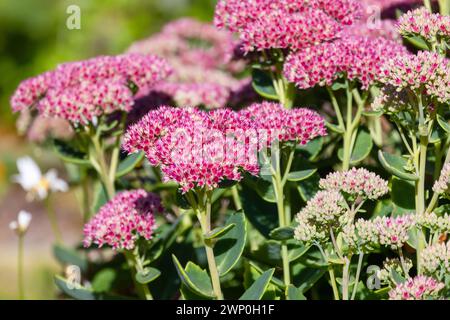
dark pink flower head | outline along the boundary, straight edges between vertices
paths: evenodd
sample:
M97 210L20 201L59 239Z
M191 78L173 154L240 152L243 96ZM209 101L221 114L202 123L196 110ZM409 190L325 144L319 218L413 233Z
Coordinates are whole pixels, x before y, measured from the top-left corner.
M440 292L445 286L445 284L437 281L433 278L421 275L419 275L413 278L410 278L403 283L399 284L393 289L389 293L389 300L419 300L440 299Z
M86 123L99 116L120 110L129 111L133 104L133 93L129 85L135 86L140 90L147 90L169 75L171 70L167 63L162 59L156 56L137 54L128 54L117 56L103 56L83 61L63 64L59 66L54 70L24 81L16 91L11 100L13 111L19 111L25 108L36 107L40 114L45 116L62 118L74 123Z
M343 26L352 23L360 16L360 6L357 1L349 0L306 0L220 0L216 6L215 23L219 28L227 28L231 31L239 33L242 43L242 47L245 52L275 48L283 49L288 48L297 49L334 39Z
M99 211L84 227L84 246L88 247L94 243L100 247L106 245L110 246L115 250L130 250L134 248L137 240L141 237L147 240L151 240L155 227L155 222L154 215L163 211L159 197L156 195L139 189L137 190L119 192L116 196L102 207Z
M406 53L406 48L396 42L380 37L375 38L362 36L347 35L341 39L330 42L323 43L316 46L309 47L289 55L284 66L284 75L291 82L295 83L299 88L304 89L313 87L317 85L322 86L329 86L340 77L345 77L350 80L359 81L366 90L377 78L383 65L387 60L400 54Z
M160 166L165 181L174 181L180 184L182 191L186 192L194 188L205 188L210 190L218 187L220 182L224 180L230 180L239 181L242 177L242 171L246 171L257 175L258 169L256 154L256 144L252 142L251 136L253 123L236 112L226 109L215 110L207 112L194 108L173 108L164 106L147 114L141 121L130 127L126 133L124 141L124 149L131 153L141 150L145 151L147 158L153 166Z
M261 142L270 146L272 142L277 141L284 142L289 141L293 141L299 144L305 144L315 137L326 135L326 130L324 120L318 113L309 109L305 108L286 109L280 103L266 102L252 104L247 108L240 111L243 116L254 121Z

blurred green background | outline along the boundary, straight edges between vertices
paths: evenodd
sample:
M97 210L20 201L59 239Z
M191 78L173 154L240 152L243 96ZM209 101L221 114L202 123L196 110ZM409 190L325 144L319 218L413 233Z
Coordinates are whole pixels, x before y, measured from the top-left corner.
M25 245L26 257L25 261L27 298L40 299L50 299L55 297L52 275L59 270L51 255L51 233L42 205L38 203L26 203L24 193L18 186L10 184L10 176L16 172L15 162L18 156L30 155L37 160L44 169L55 166L62 168L57 160L44 150L31 146L21 137L16 134L15 123L17 116L12 114L9 103L10 97L19 83L26 78L50 69L62 62L83 59L102 54L117 54L123 52L133 41L144 38L157 31L168 21L184 16L194 17L203 21L212 21L213 13L216 0L38 0L0 0L0 212L0 299L13 299L17 297L16 286L16 237L8 228L9 222L13 220L20 209L26 209L33 213L33 219ZM55 204L67 242L74 243L80 239L81 231L81 221L74 195L70 193L56 196L57 200ZM66 26L66 21L69 16L66 12L68 5L78 5L81 11L81 30L69 30Z

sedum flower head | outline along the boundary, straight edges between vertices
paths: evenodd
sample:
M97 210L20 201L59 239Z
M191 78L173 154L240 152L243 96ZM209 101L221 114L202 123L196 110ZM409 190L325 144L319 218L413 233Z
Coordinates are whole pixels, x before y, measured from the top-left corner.
M267 135L267 141L268 145L275 141L285 142L290 141L294 141L301 145L305 144L315 137L326 135L326 130L324 120L317 112L304 108L285 109L280 103L266 102L252 104L247 108L240 111L240 114L250 121L254 122L257 130L261 133L265 132Z
M162 207L158 196L139 189L140 190L125 191L118 193L115 197L102 207L99 211L84 227L84 246L88 247L94 243L100 247L106 245L110 246L115 250L123 249L130 250L134 248L137 240L141 237L147 240L151 240L155 226L154 214L162 212Z
M396 287L389 292L389 300L422 300L437 299L440 297L439 292L446 286L442 283L441 283L430 277L420 275L413 278L409 278L405 283L398 284Z
M443 194L448 192L449 185L450 179L450 163L446 163L448 164L445 164L440 174L440 176L438 180L434 183L433 187L433 191L439 194Z
M409 11L401 16L398 20L398 30L401 35L407 37L418 36L430 43L437 42L450 39L450 17L448 16L430 12L425 6L417 9Z
M133 93L129 85L137 86L138 90L145 90L151 87L164 78L171 72L170 68L164 60L156 56L137 54L127 54L118 56L102 56L79 62L73 62L60 65L54 70L24 81L19 86L11 99L11 104L14 111L19 111L29 108L35 107L43 116L63 118L73 123L87 123L100 116L118 111L130 111L133 104Z
M322 86L329 86L340 77L344 77L350 80L356 80L360 82L363 88L367 88L377 80L383 65L388 59L398 54L406 52L406 48L396 42L380 37L373 37L352 35L349 31L342 38L331 42L326 42L318 45L305 48L289 55L284 66L284 75L289 81L295 83L300 89L307 89L317 85Z
M242 179L242 172L246 171L256 175L259 171L256 156L257 143L250 143L252 131L246 132L254 127L252 122L238 113L228 109L220 109L207 112L194 108L173 108L164 106L150 112L137 123L129 128L124 138L124 149L131 153L144 150L151 165L160 166L165 181L176 181L184 193L195 188L205 188L210 190L218 187L223 180L229 180L238 181Z
M340 225L339 220L347 211L345 200L339 192L331 190L332 191L319 191L313 198L309 200L307 204L297 215L296 220L299 223L295 230L295 238L300 241L310 243L315 241L322 242L328 239L330 234L330 228L335 229Z
M422 266L423 270L426 275L432 276L438 279L442 279L443 275L450 273L450 242L445 243L437 243L430 246L426 248L421 252L420 259L420 265Z
M348 171L340 172L334 172L327 175L326 178L320 180L320 188L328 190L335 190L343 192L354 197L361 197L364 199L369 199L374 200L388 193L388 182L384 180L374 173L362 168L353 168Z
M393 282L391 276L393 271L400 275L403 275L405 278L408 277L408 274L405 275L405 271L403 270L403 266L408 273L413 266L412 260L408 258L404 258L403 265L399 258L387 258L383 263L383 268L377 273L377 277L379 278L382 283L390 284Z
M432 212L433 213L428 213L418 214L417 217L417 223L421 226L429 229L433 233L449 233L450 231L450 215L447 213L443 214L442 216L438 216L436 213Z
M215 24L220 28L227 28L233 32L238 32L242 41L242 47L245 52L275 48L282 49L298 49L334 39L341 30L343 25L350 24L359 18L361 8L357 1L347 0L335 0L331 1L317 0L306 1L302 0L222 0L217 3L215 14Z

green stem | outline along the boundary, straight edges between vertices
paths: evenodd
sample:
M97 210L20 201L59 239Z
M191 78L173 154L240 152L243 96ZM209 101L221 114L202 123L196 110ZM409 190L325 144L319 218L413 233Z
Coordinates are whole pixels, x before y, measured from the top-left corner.
M339 293L336 282L334 271L332 264L329 264L328 266L328 270L330 278L331 285L333 290L334 300L340 300Z
M352 150L352 138L354 129L353 126L353 116L352 111L353 99L352 90L349 83L347 81L346 92L347 103L346 118L346 129L344 134L343 153L343 157L342 170L345 171L349 170Z
M342 283L342 292L343 300L348 300L349 298L349 276L350 258L345 257L344 260L345 262L343 270Z
M242 204L239 196L239 192L237 186L238 185L234 185L231 189L233 201L235 206L236 210L242 210Z
M343 130L345 130L345 125L342 114L340 108L339 103L338 105L337 99L333 91L330 87L327 86L326 88L329 94L331 101L332 104L335 111L338 122L339 127Z
M55 237L55 240L57 244L61 244L62 242L62 236L59 228L55 211L49 195L45 200L45 205L48 218L51 225L52 231Z
M362 270L362 265L364 254L363 252L360 252L358 259L357 272L356 270L355 282L353 288L352 294L351 296L351 300L354 300L356 295L358 285L360 276L361 268Z
M18 289L19 297L20 301L25 299L24 278L24 269L23 260L24 234L22 233L18 235L18 267L17 265L18 271Z
M149 300L153 300L153 298L151 294L147 285L139 283L136 279L136 277L137 263L135 253L131 250L125 250L124 253L128 265L130 269L131 274L134 285L138 294L142 299Z
M214 293L218 300L222 300L224 299L221 288L220 281L219 273L217 267L213 250L213 242L210 241L203 238L203 240L207 257L208 265L211 277L213 288ZM203 234L204 235L208 234L211 230L211 193L207 191L206 200L206 207L204 211L199 213L199 218Z
M111 178L110 171L107 164L104 151L100 142L100 139L97 134L95 136L91 137L93 149L93 153L90 157L91 162L98 173L101 181L105 188L109 199L113 198L115 194L115 184L114 186L115 177Z

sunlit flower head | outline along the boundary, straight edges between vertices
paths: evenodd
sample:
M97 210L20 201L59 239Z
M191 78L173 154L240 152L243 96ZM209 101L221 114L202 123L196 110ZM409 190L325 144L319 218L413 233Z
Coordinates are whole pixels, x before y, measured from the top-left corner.
M116 196L102 207L99 211L84 227L84 246L88 247L94 244L100 247L107 245L116 250L130 250L134 248L138 239L142 237L148 241L152 238L155 227L155 220L154 215L163 211L161 204L160 199L157 195L139 189L137 190L119 192Z
M252 128L252 123L238 113L227 109L220 109L207 112L194 108L173 108L164 106L150 112L137 123L129 128L126 133L123 145L125 150L131 153L144 150L151 165L160 166L165 181L176 181L184 193L195 188L204 188L210 190L218 187L220 182L224 180L238 181L242 179L242 172L246 171L256 175L259 170L256 159L256 150L257 144L250 143L251 138L246 131Z
M416 276L416 277L407 279L406 282L399 284L393 289L389 293L389 300L423 300L436 299L440 298L439 292L445 287L444 283L441 283L430 277L424 276Z
M425 248L421 253L419 262L422 267L425 274L437 278L442 278L443 274L450 273L450 243L448 242L446 243L436 243L432 245Z
M283 142L292 141L302 145L319 136L326 136L326 131L324 119L315 111L305 108L285 109L282 104L271 102L254 103L246 108L240 111L240 114L254 123L260 135L261 142L265 138L268 147L275 141Z
M383 179L374 173L362 168L354 168L343 172L334 172L327 175L326 178L320 180L320 188L328 190L336 190L355 197L360 197L364 199L369 199L374 200L388 193L388 182Z
M36 198L40 200L47 198L50 192L66 192L68 189L68 184L62 179L58 178L57 171L54 169L49 170L46 174L42 174L41 170L33 159L27 156L17 159L17 166L20 174L12 176L13 182L19 183L26 192L29 199L31 200Z
M147 90L164 78L172 71L164 60L156 56L136 54L127 54L118 56L102 56L83 61L67 63L60 65L54 70L22 82L11 99L11 104L14 111L20 111L26 108L36 108L40 114L50 117L57 117L65 119L73 123L86 123L97 117L117 111L129 111L133 104L133 93L137 90Z
M17 220L15 221L10 222L9 227L12 231L16 232L19 236L25 234L29 227L32 217L31 213L30 213L26 211L22 210L18 213Z
M450 163L446 163L448 164L445 164L440 174L440 176L438 180L434 183L433 187L433 191L439 194L443 194L448 192L450 179Z

